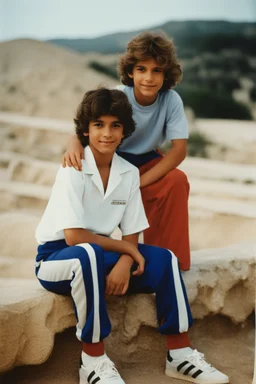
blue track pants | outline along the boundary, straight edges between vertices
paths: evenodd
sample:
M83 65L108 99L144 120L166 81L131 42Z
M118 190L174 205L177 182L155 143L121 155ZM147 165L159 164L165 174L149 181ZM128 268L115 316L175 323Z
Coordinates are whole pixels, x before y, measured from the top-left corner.
M73 299L77 321L77 338L81 341L88 343L96 343L107 337L111 330L111 326L107 311L105 297L105 278L117 262L120 254L112 252L104 252L99 245L86 243L68 247L64 239L58 241L48 242L38 247L38 254L36 258L36 274L41 284L45 289L58 294L71 295ZM128 293L156 293L156 307L160 333L167 335L185 333L192 324L192 318L186 292L179 268L176 256L169 250L149 245L139 244L139 250L145 259L145 270L141 276L131 276Z

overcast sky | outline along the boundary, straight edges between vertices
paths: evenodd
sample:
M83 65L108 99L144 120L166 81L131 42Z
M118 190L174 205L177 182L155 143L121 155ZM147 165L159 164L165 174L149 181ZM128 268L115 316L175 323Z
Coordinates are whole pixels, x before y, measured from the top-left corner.
M191 20L195 19L241 21L256 21L256 0L128 0L124 1L120 0L0 0L0 41L24 37L43 39L58 37L93 37L115 32L149 28L170 20Z

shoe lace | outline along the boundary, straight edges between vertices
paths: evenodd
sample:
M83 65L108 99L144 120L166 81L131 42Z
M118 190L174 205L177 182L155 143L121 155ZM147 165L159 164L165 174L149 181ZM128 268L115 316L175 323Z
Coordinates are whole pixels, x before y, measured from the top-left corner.
M106 358L107 359L102 359L94 368L95 372L102 378L107 379L115 379L119 378L120 380L120 376L114 364L110 359Z
M216 370L211 364L207 363L205 359L204 354L199 352L195 349L188 357L187 355L187 359L198 368L200 368L204 370L205 371L212 372Z

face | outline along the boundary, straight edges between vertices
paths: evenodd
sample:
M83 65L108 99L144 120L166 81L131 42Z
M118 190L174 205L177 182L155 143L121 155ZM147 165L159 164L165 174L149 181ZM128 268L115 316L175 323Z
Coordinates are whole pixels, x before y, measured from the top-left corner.
M108 115L104 116L101 116L95 120L90 121L89 126L89 133L84 133L84 136L89 136L89 143L92 150L94 154L98 153L105 154L113 154L124 136L123 133L123 126L120 122L117 117Z
M153 58L151 59L137 62L134 66L132 74L129 74L129 77L133 79L134 85L134 91L135 97L138 103L142 105L148 105L153 103L156 99L159 91L162 87L164 80L164 70Z

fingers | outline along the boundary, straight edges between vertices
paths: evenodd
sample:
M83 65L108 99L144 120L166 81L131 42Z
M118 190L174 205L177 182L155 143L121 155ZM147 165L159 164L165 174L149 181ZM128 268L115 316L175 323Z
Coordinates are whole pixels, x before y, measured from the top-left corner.
M145 261L144 257L140 254L139 253L139 257L137 257L135 261L137 262L138 266L136 270L131 274L135 276L137 275L137 276L141 275L144 271L145 265Z
M65 153L62 157L62 167L65 168L66 166Z
M106 280L106 286L105 293L106 295L119 294L117 293L119 290L119 286L113 283L109 277L107 277Z
M77 170L81 171L82 169L82 161L81 161L84 157L84 153L79 154L77 153L71 153L65 152L65 153L62 157L62 167L66 168L66 165L70 167L74 167Z
M136 270L133 272L132 273L133 276L137 276L141 275L144 271L145 270L141 270L139 266L138 266Z
M79 166L77 162L76 154L74 153L70 154L71 167L72 166L77 170L79 170Z
M139 276L139 275L143 274L145 266L145 260L143 260L145 259L141 260L137 267L137 269L131 274L135 276Z
M129 281L124 284L123 283L117 284L114 283L110 281L111 280L107 278L106 281L106 285L105 294L109 296L110 295L123 295L125 294L127 290L129 285Z
M113 291L114 288L110 281L108 277L106 279L106 283L105 294L107 295L111 295Z
M126 293L129 285L129 282L127 282L124 286L120 294L123 295Z
M82 171L82 165L81 158L81 154L79 154L75 153L76 164L77 164L79 172L80 171Z
M123 286L122 285L119 285L115 286L115 287L112 294L115 295L120 295L122 291Z
M64 154L64 158L66 162L66 166L67 165L70 167L72 167L72 163L71 160L69 156L69 154Z

